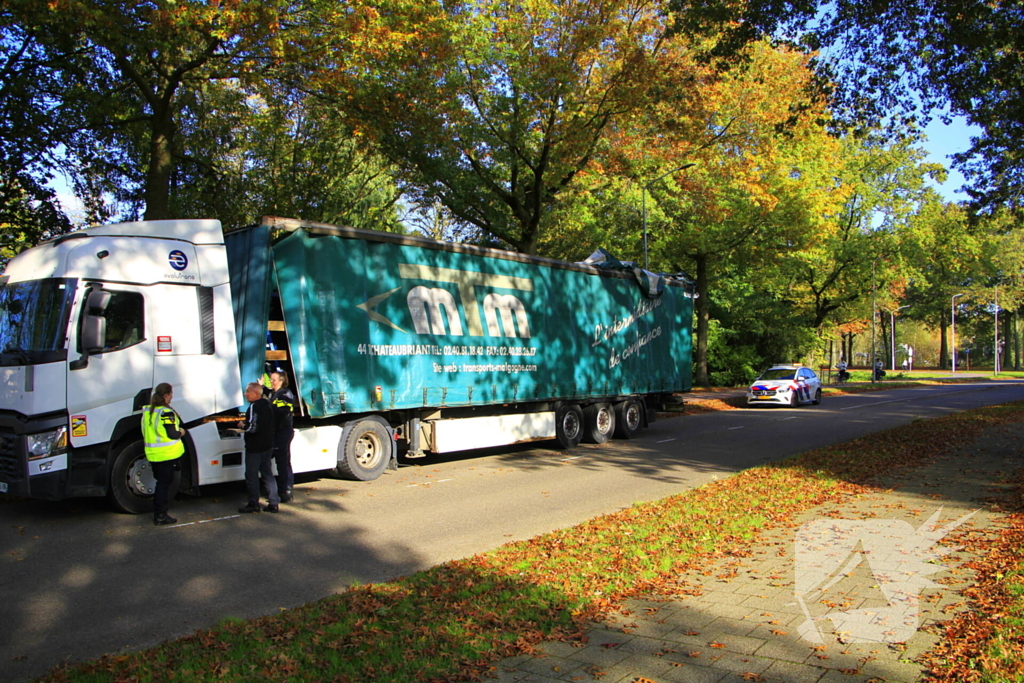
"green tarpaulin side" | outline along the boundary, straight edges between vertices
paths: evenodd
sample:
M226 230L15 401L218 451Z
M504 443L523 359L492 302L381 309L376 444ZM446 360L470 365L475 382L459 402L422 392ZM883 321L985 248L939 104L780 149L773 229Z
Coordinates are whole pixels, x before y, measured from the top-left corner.
M391 409L473 405L689 390L691 383L692 296L682 287L669 286L657 300L644 297L630 278L603 276L527 262L336 236L313 236L300 229L274 245L273 251L297 388L313 417ZM253 371L243 364L243 377L251 378ZM260 264L252 264L247 274L252 278Z
M243 392L249 382L259 380L263 375L270 301L272 259L270 229L264 225L226 233L225 240L228 258L230 281Z

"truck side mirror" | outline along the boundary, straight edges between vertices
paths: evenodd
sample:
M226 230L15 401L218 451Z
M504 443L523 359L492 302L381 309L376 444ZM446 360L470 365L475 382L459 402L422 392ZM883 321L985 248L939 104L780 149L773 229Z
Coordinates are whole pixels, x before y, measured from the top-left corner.
M111 293L97 288L93 288L88 295L86 302L87 315L98 316L103 316L109 304L111 297Z
M106 319L104 315L111 298L111 293L101 290L99 285L94 284L86 298L85 310L80 323L80 342L82 350L82 356L69 365L70 370L79 370L88 366L88 358L90 354L102 351L106 336Z
M106 335L106 317L88 314L83 317L81 325L81 343L83 351L87 354L97 353L102 351Z

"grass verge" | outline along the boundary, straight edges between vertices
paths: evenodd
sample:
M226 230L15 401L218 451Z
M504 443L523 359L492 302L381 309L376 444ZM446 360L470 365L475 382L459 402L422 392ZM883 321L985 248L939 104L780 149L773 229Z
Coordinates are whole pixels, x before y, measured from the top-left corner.
M113 656L53 670L44 681L109 681L435 681L480 680L501 656L529 652L540 640L573 638L589 621L607 614L625 597L653 592L673 592L680 573L713 557L740 552L768 525L788 522L796 513L867 487L880 475L914 467L997 424L1024 420L1024 403L998 406L911 424L842 444L804 453L781 463L754 468L679 495L599 517L585 523L439 566L387 583L359 586L302 607L249 621L231 620L148 650Z

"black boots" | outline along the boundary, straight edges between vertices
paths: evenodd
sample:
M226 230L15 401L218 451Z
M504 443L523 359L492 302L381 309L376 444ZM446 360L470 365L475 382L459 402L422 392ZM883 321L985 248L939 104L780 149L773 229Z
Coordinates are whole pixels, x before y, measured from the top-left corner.
M154 516L154 525L159 526L172 525L177 523L177 519L170 516L166 513L161 513Z

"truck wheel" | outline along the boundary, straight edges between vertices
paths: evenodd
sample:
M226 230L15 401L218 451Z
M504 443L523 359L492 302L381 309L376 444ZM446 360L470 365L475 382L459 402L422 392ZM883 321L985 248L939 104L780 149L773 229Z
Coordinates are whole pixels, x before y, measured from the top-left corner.
M371 481L381 476L388 466L392 457L393 443L389 432L383 423L375 419L362 419L350 425L346 430L339 446L338 461L336 472L341 478L359 481Z
M153 512L153 496L156 484L151 465L146 458L142 441L135 441L124 447L117 455L111 468L108 491L108 499L114 508L127 514L140 514ZM176 470L169 493L169 500L173 500L179 490L181 479L181 472Z
M568 449L578 446L583 436L583 412L577 404L562 406L556 413L556 437L562 447Z
M610 404L606 403L588 405L583 411L584 427L584 440L590 443L601 444L607 442L615 432L615 414Z
M636 437L639 433L643 425L643 417L642 408L636 400L632 399L628 399L615 405L615 434L618 438L629 439Z

